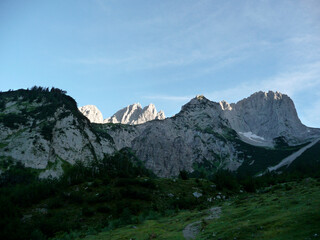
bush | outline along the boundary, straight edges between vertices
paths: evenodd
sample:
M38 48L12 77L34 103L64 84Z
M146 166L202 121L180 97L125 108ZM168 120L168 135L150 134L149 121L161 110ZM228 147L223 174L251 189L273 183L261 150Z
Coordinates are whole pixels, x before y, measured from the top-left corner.
M82 209L82 215L86 217L90 217L94 215L94 210L93 209L88 207L89 206L84 206Z
M12 113L11 113L1 117L0 118L0 122L1 122L7 127L13 129L18 129L20 124L25 124L27 122L27 118L25 116Z
M36 179L36 175L34 171L30 169L25 168L23 164L17 161L16 165L15 165L11 167L6 171L0 175L0 187L2 187L10 185L24 184L28 184L32 182Z
M228 189L229 190L238 192L239 190L239 186L238 182L236 178L230 171L224 170L219 170L213 177L213 182L215 183L218 190Z
M242 186L243 186L245 191L250 192L256 192L256 185L255 180L251 177L249 177L247 178L242 181L241 182Z
M186 170L182 170L181 172L180 170L179 177L180 179L184 180L188 180L189 179L188 172Z
M59 197L55 197L50 199L49 200L47 204L47 207L50 209L54 209L61 208L63 205L63 200Z
M108 205L104 204L102 205L97 208L97 210L98 212L107 214L111 212L111 209Z

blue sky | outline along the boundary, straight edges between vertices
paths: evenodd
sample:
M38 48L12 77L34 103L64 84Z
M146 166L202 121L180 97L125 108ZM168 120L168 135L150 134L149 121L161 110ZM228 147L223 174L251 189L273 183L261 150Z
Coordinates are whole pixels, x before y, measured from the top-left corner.
M158 110L163 109L168 117L179 111L182 105L198 94L204 94L209 100L235 102L259 90L265 91L272 90L288 94L294 101L300 118L305 125L316 127L320 127L320 1L314 0L267 1L263 0L242 1L192 0L74 0L37 1L0 0L0 90L27 88L36 85L62 88L77 101L79 106L93 104L101 110L105 118L121 108L136 102L146 105L151 102L155 104Z

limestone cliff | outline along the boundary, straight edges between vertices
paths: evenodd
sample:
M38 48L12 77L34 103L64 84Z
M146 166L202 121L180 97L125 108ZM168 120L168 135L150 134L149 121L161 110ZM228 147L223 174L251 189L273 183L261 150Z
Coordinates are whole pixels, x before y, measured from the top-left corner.
M224 116L229 122L232 128L237 131L242 138L252 144L259 145L272 146L275 138L280 137L284 137L289 144L294 145L312 139L319 134L319 130L307 127L303 125L298 117L293 101L287 95L276 92L268 91L270 92L258 92L253 94L249 97L242 100L236 103L229 104L225 102L219 103L224 111Z
M51 176L57 176L61 173L63 164L68 163L72 164L76 161L82 161L86 162L95 159L101 159L106 154L112 153L115 150L110 141L101 142L99 137L93 131L89 121L79 112L73 99L56 89L50 91L41 89L35 89L31 90L22 90L11 92L0 93L0 100L1 104L0 115L0 160L6 160L21 161L25 166L42 170L40 176L46 177Z
M103 123L103 116L99 109L94 105L87 105L82 107L81 108L80 106L79 111L91 121L89 122L98 123Z
M165 115L163 111L161 111L157 112L157 111L154 104L150 104L147 106L143 108L142 107L139 103L134 103L136 104L130 105L122 109L117 112L112 116L111 117L104 120L104 123L115 123L128 124L133 125L140 124L153 120L158 119L156 120L161 120L165 119Z
M320 136L320 130L306 127L300 122L292 100L287 96L277 92L258 92L236 103L218 102L213 102L202 96L195 97L182 107L180 112L171 118L165 118L163 111L157 112L153 103L143 108L138 104L133 104L119 111L101 125L102 115L96 107L88 106L78 109L75 101L60 90L36 88L32 90L22 90L0 93L0 161L12 160L22 162L25 166L40 169L40 177L57 176L62 172L63 164L79 161L89 162L95 159L102 159L106 155L125 148L131 148L136 155L146 166L159 176L164 177L177 176L181 170L194 171L198 169L206 169L213 172L221 168L235 171L239 169L243 169L251 174L264 171L272 165L278 164L283 158L298 150L301 146L280 149L275 144L279 138L283 144L288 144L292 146L312 141ZM88 118L99 123L91 123ZM272 155L272 159L267 158Z

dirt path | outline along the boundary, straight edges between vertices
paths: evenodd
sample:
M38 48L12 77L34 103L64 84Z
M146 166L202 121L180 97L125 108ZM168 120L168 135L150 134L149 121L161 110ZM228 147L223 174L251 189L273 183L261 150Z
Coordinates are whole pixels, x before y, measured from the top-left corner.
M192 223L186 226L183 231L183 235L186 240L190 240L195 239L198 233L200 232L201 228L201 221L203 220L201 220ZM204 220L211 220L215 219L220 218L221 212L221 207L214 207L210 209L209 210L208 212L209 214L210 215L202 219Z

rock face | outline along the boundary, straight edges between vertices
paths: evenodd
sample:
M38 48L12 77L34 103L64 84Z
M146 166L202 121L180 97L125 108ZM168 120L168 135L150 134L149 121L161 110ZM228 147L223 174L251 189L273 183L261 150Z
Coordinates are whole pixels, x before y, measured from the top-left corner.
M139 103L135 103L124 108L115 113L114 115L109 118L103 120L103 115L97 107L93 105L87 105L79 108L79 111L85 116L93 123L116 123L133 125L145 123L145 122L155 120L161 120L165 119L165 115L163 111L157 111L153 103L143 108Z
M144 162L146 167L153 170L158 176L167 177L177 175L182 170L193 171L196 166L211 165L212 169L226 168L235 171L242 165L245 160L250 160L251 164L259 161L259 155L254 153L260 151L259 147L256 151L253 145L273 147L276 138L283 137L287 143L293 145L303 143L320 135L319 129L312 129L303 125L298 118L292 101L288 96L272 92L265 93L259 92L235 104L229 104L223 101L218 103L210 101L203 96L198 96L183 106L180 112L173 117L160 121L154 121L135 126L114 128L107 125L103 129L110 134L115 141L115 147L119 149L126 147L132 148L138 157ZM250 144L245 145L241 144L241 140ZM245 152L242 147L246 148Z
M268 91L270 92L258 92L253 94L249 97L242 100L236 103L229 104L225 102L220 102L220 105L224 112L225 119L229 121L231 128L238 132L238 133L242 139L252 144L259 145L272 146L274 139L280 136L284 137L289 144L298 144L318 134L320 131L310 128L309 128L302 124L298 116L293 102L287 95L276 92Z
M181 170L185 170L192 172L195 165L203 163L220 165L232 170L236 170L241 164L242 160L237 157L237 152L232 142L230 142L223 136L227 135L230 128L229 122L223 119L223 112L218 103L214 103L203 97L196 97L182 107L182 110L174 117L159 121L153 121L143 124L134 126L120 127L116 129L109 125L103 126L105 131L109 133L115 141L115 145L118 150L124 147L129 147L133 149L138 157L144 162L146 167L153 170L159 176L166 177L178 175Z
M203 96L198 96L192 99L182 107L180 112L173 117L165 119L163 111L157 112L153 103L143 108L138 104L133 104L119 111L102 124L102 114L95 106L86 106L78 110L76 103L72 98L56 90L52 91L35 89L36 90L22 90L0 93L0 161L20 161L26 166L42 170L40 177L57 176L62 173L62 165L66 163L72 164L76 161L86 162L106 156L124 148L131 148L144 165L160 177L169 177L178 175L181 170L192 172L198 169L206 169L213 172L219 169L239 170L260 167L261 169L249 171L255 173L263 171L270 167L263 156L272 155L272 166L278 164L285 157L289 156L294 151L281 149L281 154L277 153L277 148L272 149L277 139L292 146L310 141L320 137L320 129L308 128L301 123L298 117L292 100L287 96L277 92L259 92L234 104L230 104L224 101L217 103L209 100ZM99 124L90 123L88 118L99 123ZM87 114L87 118L82 114Z
M99 109L94 105L87 105L82 107L81 108L80 106L79 111L91 121L89 122L98 123L103 123L103 116Z
M110 154L115 150L111 142L106 140L102 141L93 130L88 120L79 112L73 99L61 93L50 92L39 90L19 90L19 91L0 93L0 101L2 104L0 122L0 161L20 161L27 167L41 169L40 177L56 177L62 173L62 165L66 163L72 164L76 161L80 161L87 162L97 158L99 159L103 158L105 154Z
M104 123L115 123L128 124L133 125L140 124L153 120L158 119L156 120L161 120L165 119L165 115L163 111L158 112L153 104L149 104L149 105L143 108L142 107L139 103L135 103L124 108L115 113L113 116L104 120Z

